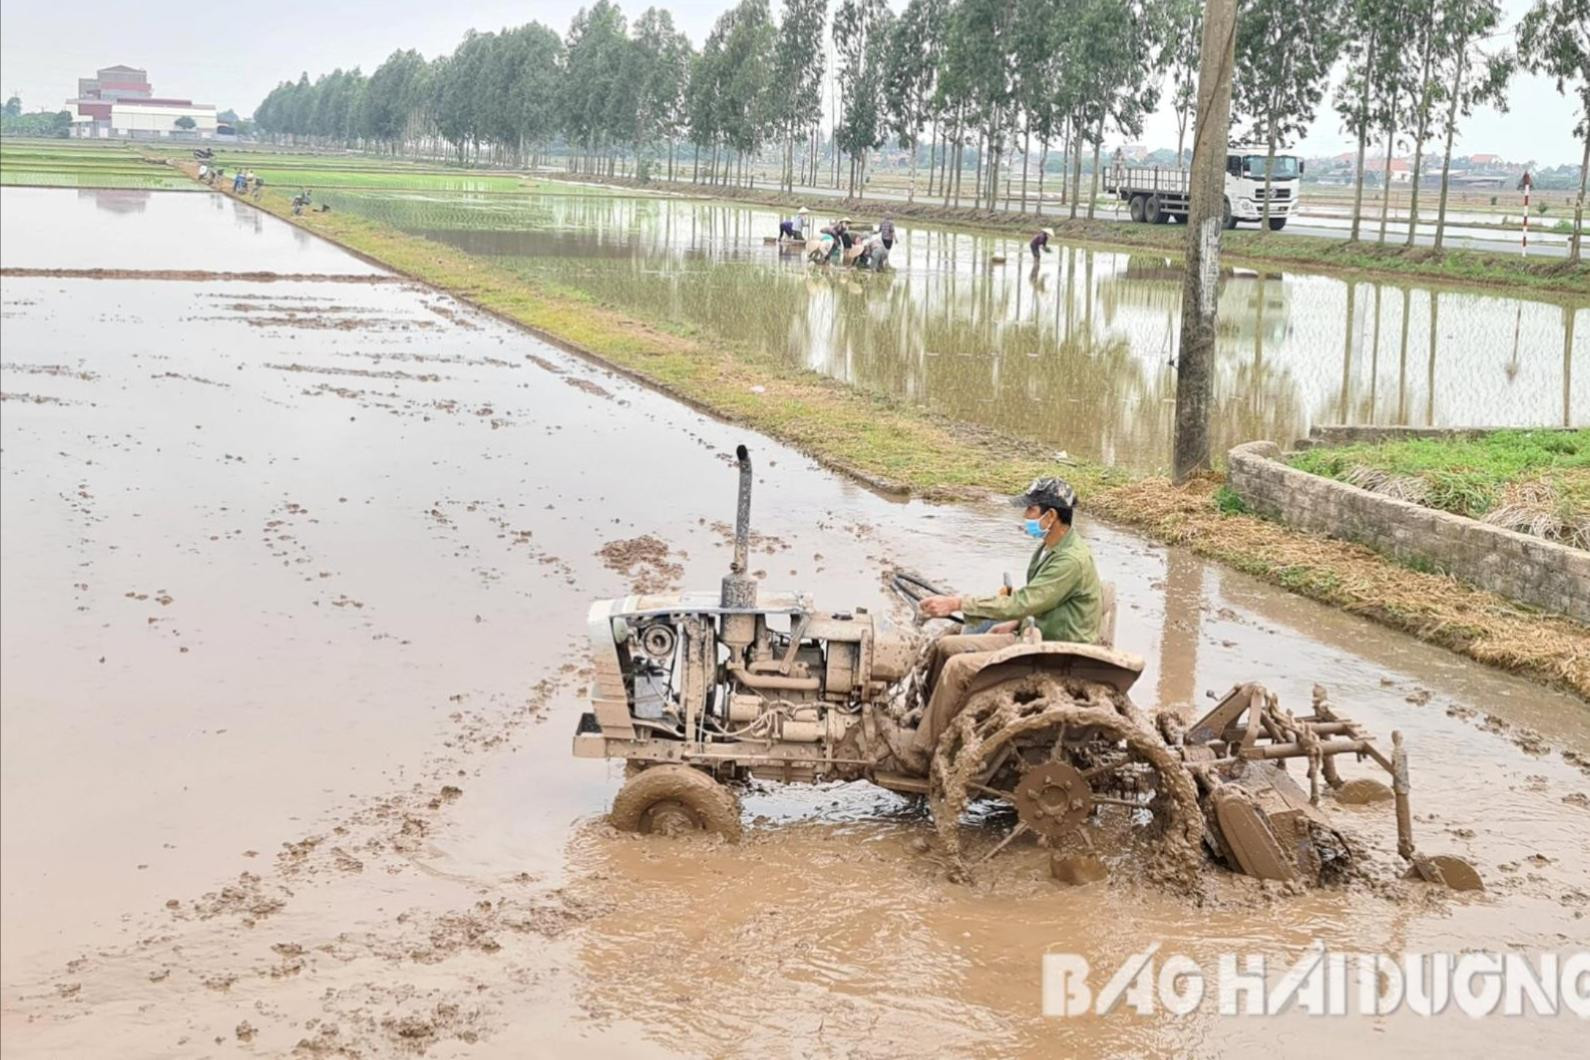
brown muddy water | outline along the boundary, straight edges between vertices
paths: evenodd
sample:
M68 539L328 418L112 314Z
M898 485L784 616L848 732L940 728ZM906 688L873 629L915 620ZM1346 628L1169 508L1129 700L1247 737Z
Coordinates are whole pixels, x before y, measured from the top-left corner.
M933 830L914 805L862 785L760 790L747 797L748 839L737 847L616 835L601 823L622 768L569 756L587 670L583 639L587 603L647 580L712 587L727 564L735 443L750 443L759 459L754 570L838 606L891 607L876 572L897 562L966 588L992 586L1027 553L1007 507L895 503L832 474L787 447L692 412L426 289L408 284L4 278L0 421L0 1022L7 1057L295 1055L360 1057L1078 1055L1566 1052L1583 1039L1578 1020L1256 1017L1113 1015L1061 1021L1040 1015L1040 962L1045 951L1076 951L1103 969L1155 942L1204 961L1234 949L1291 961L1314 939L1350 950L1571 950L1590 943L1590 778L1563 755L1590 753L1585 705L1095 522L1082 525L1122 601L1118 641L1147 660L1135 700L1198 709L1238 680L1260 680L1301 708L1315 681L1381 737L1402 728L1414 757L1416 825L1424 848L1470 856L1488 880L1485 894L1450 896L1395 881L1394 828L1383 807L1333 810L1366 851L1380 885L1287 898L1214 874L1206 904L1136 885L1126 864L1108 882L1065 891L1043 877L1041 851L1018 844L969 886L950 883L921 844ZM136 231L151 271L190 265L180 225L210 217L208 196L176 195ZM286 228L270 218L214 237L217 257L240 269ZM646 534L667 542L669 554L621 575L598 556L603 545ZM96 223L70 191L30 200L64 227ZM317 243L314 272L362 275L358 261ZM52 247L7 240L5 267L51 260Z
M1034 268L1024 239L904 224L885 275L807 266L802 255L764 243L777 232L778 213L764 208L658 197L527 195L517 199L327 190L327 202L509 265L533 281L570 287L637 315L761 350L857 385L1050 444L1069 453L1147 469L1167 463L1172 421L1182 272L1168 257L1061 245ZM1287 445L1317 423L1529 426L1590 424L1590 303L1349 279L1310 273L1233 269L1222 280L1214 439L1221 448L1264 437Z

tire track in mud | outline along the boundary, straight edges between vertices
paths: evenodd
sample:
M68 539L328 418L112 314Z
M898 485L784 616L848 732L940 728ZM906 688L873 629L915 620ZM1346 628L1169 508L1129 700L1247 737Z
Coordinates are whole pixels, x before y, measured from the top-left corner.
M473 1044L494 1033L508 997L500 984L532 985L549 974L542 952L606 909L600 898L544 883L533 874L505 872L494 878L447 879L439 901L429 842L450 806L467 796L467 777L480 771L481 756L510 742L526 725L544 720L555 698L583 694L590 669L566 662L519 697L491 693L481 708L468 707L472 692L452 694L444 734L406 788L371 797L310 833L281 843L275 857L193 898L169 898L161 910L130 926L136 941L86 952L7 1005L29 1023L69 1024L118 999L133 997L142 1007L175 1006L187 1017L166 1022L167 1046L187 1051L227 1042L215 1029L236 1023L231 1037L278 1054L350 1057L415 1054L442 1043ZM372 908L363 878L374 876L385 899Z

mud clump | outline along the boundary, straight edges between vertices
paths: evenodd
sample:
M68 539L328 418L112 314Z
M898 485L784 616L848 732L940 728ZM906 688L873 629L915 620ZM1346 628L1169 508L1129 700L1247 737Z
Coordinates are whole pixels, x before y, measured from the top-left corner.
M628 578L634 590L639 593L653 593L662 591L674 585L683 574L683 566L671 560L669 546L654 535L647 534L636 538L613 541L604 545L597 554L609 569Z
M236 883L227 885L217 892L208 893L191 904L191 915L200 920L207 920L223 916L237 917L244 926L251 926L283 909L292 893L279 886L266 889L258 873L242 872ZM178 916L182 916L180 909L173 912Z
M46 405L69 405L74 403L70 401L56 397L22 392L12 392L0 391L0 402L7 401L19 401L33 404Z
M563 375L563 381L576 389L600 398L611 400L613 396L608 390L589 380Z
M78 369L63 365L53 364L33 364L8 363L0 365L0 371L53 376L61 378L74 378L79 380L92 382L99 378L97 374L91 371Z

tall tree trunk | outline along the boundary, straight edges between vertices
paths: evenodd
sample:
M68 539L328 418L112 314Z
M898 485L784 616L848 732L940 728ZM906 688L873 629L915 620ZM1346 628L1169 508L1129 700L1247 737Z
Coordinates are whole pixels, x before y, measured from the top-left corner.
M1581 179L1578 194L1575 202L1573 228L1570 240L1568 260L1576 264L1582 259L1582 249L1587 179L1590 175L1590 121L1587 122L1585 145L1582 155L1581 168Z
M1074 154L1072 161L1072 183L1069 219L1076 219L1081 192L1082 142L1080 125L1073 130L1072 143Z
M1454 79L1449 102L1440 191L1439 195L1437 223L1432 248L1439 254L1443 245L1444 231L1449 193L1450 167L1463 78L1467 62L1468 41L1464 38L1456 52Z
M1355 172L1355 193L1349 242L1357 242L1360 236L1365 154L1368 133L1370 92L1375 68L1379 61L1378 50L1378 27L1373 27L1367 42L1363 74L1364 80L1356 120L1357 136Z
M1022 171L1020 211L1023 215L1027 212L1028 194L1028 185L1030 166L1031 117L1026 120L1022 153Z
M964 154L966 143L964 123L958 127L958 134L955 152L954 193L954 206L959 209L962 205L964 174Z
M1220 240L1232 80L1227 72L1235 66L1236 0L1206 0L1202 39L1193 165L1190 177L1187 256L1184 269L1181 334L1178 356L1172 464L1173 481L1179 484L1212 466L1210 436L1217 323Z
M1266 170L1263 194L1264 198L1261 215L1261 227L1268 229L1270 220L1271 208L1271 199L1273 187L1273 172L1277 143L1277 127L1275 118L1272 113L1268 126L1267 132L1268 136L1267 143Z
M1420 80L1420 93L1416 113L1416 136L1414 160L1410 178L1410 202L1408 220L1408 229L1405 243L1407 247L1414 247L1418 217L1418 205L1425 143L1429 130L1429 114L1431 105L1430 74L1435 48L1435 27L1427 28L1423 45Z
M1062 131L1062 157L1059 176L1061 186L1060 205L1065 206L1070 200L1068 175L1070 163L1072 121L1068 117L1063 120Z
M1101 113L1093 144L1092 171L1090 185L1090 194L1087 206L1086 214L1087 220L1093 220L1100 183L1100 155L1104 124L1104 117Z
M1364 182L1365 158L1367 135L1367 120L1361 115L1358 130L1355 171L1355 192L1349 241L1356 242L1360 236Z
M1185 137L1188 121L1188 108L1184 106L1178 112L1178 132L1177 163L1178 171L1184 171L1186 167L1184 153Z
M1379 222L1378 243L1385 244L1387 232L1392 175L1390 167L1392 163L1395 147L1395 136L1396 128L1394 120L1389 129L1385 163L1382 173L1382 198Z
M988 151L986 145L987 133L986 129L979 129L977 167L975 176L974 193L974 203L980 208L983 202L983 183Z
M908 204L913 203L917 189L919 164L919 136L913 139L911 146L911 156L910 183L908 191Z

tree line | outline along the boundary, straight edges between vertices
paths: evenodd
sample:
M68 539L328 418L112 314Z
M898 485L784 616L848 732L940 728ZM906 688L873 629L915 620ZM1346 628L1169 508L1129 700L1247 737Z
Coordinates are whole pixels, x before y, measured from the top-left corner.
M536 165L557 153L578 173L640 177L742 185L771 163L783 188L827 183L860 197L880 149L893 145L909 155L911 196L988 209L1040 210L1050 173L1058 172L1061 207L1092 216L1105 140L1140 138L1145 120L1165 99L1176 116L1178 160L1184 159L1194 117L1202 0L909 0L897 13L883 0L784 0L776 19L768 0L742 0L719 17L698 50L676 27L669 11L652 6L631 22L612 0L600 0L576 14L565 35L537 22L497 32L469 32L451 54L427 60L414 50L396 51L368 76L357 68L281 83L253 115L260 132L280 140L412 155L446 156L465 164ZM1314 123L1327 99L1357 144L1352 238L1387 238L1387 195L1376 219L1362 205L1367 171L1389 176L1392 157L1412 151L1412 211L1420 210L1421 176L1442 155L1434 240L1444 240L1449 164L1462 123L1481 104L1505 109L1508 80L1521 68L1545 74L1580 105L1573 136L1585 144L1572 254L1578 257L1586 170L1590 168L1590 0L1538 0L1516 27L1503 27L1499 0L1322 0L1300 7L1292 0L1243 0L1238 21L1232 133L1276 155Z

